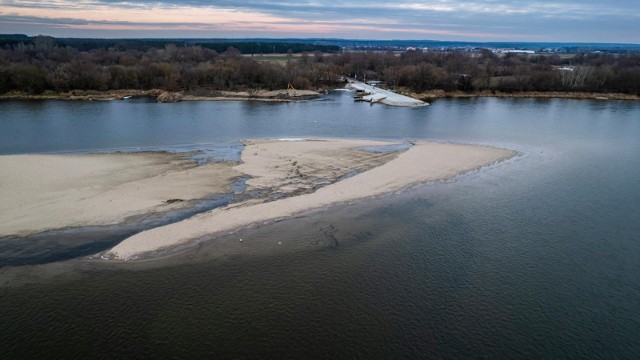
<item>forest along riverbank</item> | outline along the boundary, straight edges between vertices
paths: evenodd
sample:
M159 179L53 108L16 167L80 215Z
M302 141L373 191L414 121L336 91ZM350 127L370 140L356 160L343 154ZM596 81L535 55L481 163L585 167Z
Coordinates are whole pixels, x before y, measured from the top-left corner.
M112 259L131 260L171 247L177 246L208 235L229 231L252 224L289 217L309 210L337 203L346 202L396 191L418 183L449 178L461 173L507 159L517 154L513 151L483 146L420 142L381 165L321 188L314 192L267 202L248 201L213 210L180 222L142 232L125 240L103 255ZM313 189L310 184L298 179L313 178L316 171L336 177L343 168L334 160L342 158L341 153L354 151L356 147L394 145L390 143L356 140L304 140L300 141L249 141L242 155L243 164L235 168L251 175L258 175L258 178L249 182L250 187L264 189L294 195L302 189ZM358 156L347 157L353 165Z

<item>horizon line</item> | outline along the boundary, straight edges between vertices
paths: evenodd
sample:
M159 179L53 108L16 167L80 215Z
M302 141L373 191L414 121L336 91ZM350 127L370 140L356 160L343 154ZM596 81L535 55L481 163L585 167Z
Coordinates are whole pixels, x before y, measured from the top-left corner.
M31 35L20 33L0 33L0 36L26 36L31 38L41 36L57 39L75 39L98 40L287 40L342 41L365 42L412 42L457 43L484 44L498 44L502 43L509 44L513 43L524 44L570 44L593 45L629 45L640 46L640 43L612 42L584 42L580 41L576 42L558 41L529 41L507 40L484 41L466 40L448 40L426 39L396 39L356 38L347 38L331 37L327 38L319 37L302 37L298 38L294 37L62 37L43 34Z

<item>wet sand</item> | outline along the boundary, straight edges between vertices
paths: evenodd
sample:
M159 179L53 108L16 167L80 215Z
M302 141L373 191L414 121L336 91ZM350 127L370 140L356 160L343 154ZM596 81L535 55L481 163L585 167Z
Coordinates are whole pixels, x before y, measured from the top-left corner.
M245 226L267 222L289 217L314 209L397 191L419 183L450 178L459 174L510 158L515 155L514 151L483 146L451 144L430 142L417 144L408 150L369 170L302 195L286 197L275 201L263 202L253 200L235 204L198 215L180 222L142 232L123 241L105 254L115 259L125 260L136 259L149 253L187 243L192 240L213 234L229 232ZM346 159L345 151L353 151L357 147L386 145L385 143L356 140L337 140L323 141L256 141L248 143L242 155L243 163L236 169L257 177L249 184L255 188L280 189L294 194L305 185L289 187L294 179L305 178L305 173L281 169L283 165L295 162L314 169L321 169L324 174L331 174L336 165L331 163L339 152ZM358 162L351 157L351 164L343 170L354 167Z
M166 202L173 199L188 200L201 198L210 194L228 192L231 180L240 174L234 171L231 164L211 164L199 166L193 161L184 159L181 155L161 153L140 153L132 154L50 155L22 155L0 156L0 193L3 200L0 204L0 236L15 235L23 236L53 229L94 225L118 224L131 216L152 212L172 210L184 206L182 202Z

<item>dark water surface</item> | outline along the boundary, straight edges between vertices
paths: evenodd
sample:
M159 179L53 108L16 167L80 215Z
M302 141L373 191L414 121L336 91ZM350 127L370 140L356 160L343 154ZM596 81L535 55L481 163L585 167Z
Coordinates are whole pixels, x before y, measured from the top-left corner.
M396 194L335 207L205 242L161 266L101 266L81 261L20 268L18 280L42 273L61 272L58 276L29 285L0 287L0 340L1 358L70 357L198 357L355 358L476 357L511 358L638 358L640 348L640 104L634 102L515 99L440 100L427 108L409 109L354 104L349 97L336 92L323 100L289 104L211 103L154 104L142 100L116 102L0 101L0 151L4 154L186 145L227 146L242 138L323 136L398 139L429 139L494 145L517 149L523 154L505 163L442 182L427 184ZM15 268L0 269L0 279L17 272Z

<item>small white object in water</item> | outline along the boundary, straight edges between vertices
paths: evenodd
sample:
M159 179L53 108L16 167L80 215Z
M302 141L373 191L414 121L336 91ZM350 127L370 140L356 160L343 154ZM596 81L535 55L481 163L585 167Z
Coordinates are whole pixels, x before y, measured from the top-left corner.
M282 243L283 242L279 241L278 244L281 245Z
M243 242L243 239L241 238L238 240L241 242Z

